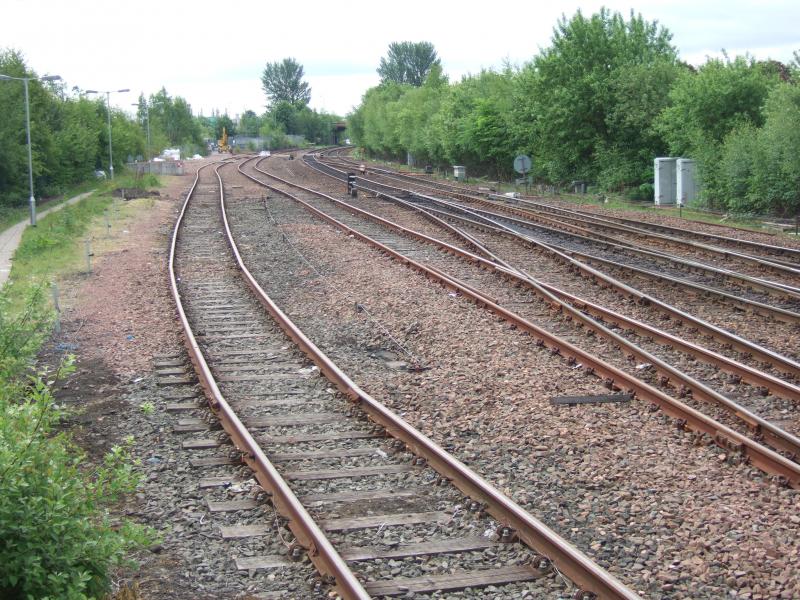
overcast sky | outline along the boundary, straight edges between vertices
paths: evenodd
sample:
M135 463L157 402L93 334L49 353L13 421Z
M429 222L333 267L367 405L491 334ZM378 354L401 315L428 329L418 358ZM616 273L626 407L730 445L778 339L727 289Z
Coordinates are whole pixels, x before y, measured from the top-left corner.
M112 95L112 103L129 110L141 91L148 95L165 86L170 95L186 97L196 113L210 114L213 108L234 116L249 108L261 114L266 102L259 80L265 64L291 55L303 65L312 91L311 107L344 115L357 105L365 90L379 82L375 70L391 41L432 41L451 80L502 64L505 59L521 65L549 44L553 27L562 14L572 16L579 8L587 16L604 6L628 16L632 9L670 29L682 59L696 65L725 49L731 57L748 52L759 59L768 58L788 62L800 47L800 0L765 0L761 2L684 0L627 2L575 2L556 0L548 2L403 0L399 2L296 0L282 3L274 0L214 2L82 0L4 0L0 16L0 47L21 50L37 74L60 74L70 86L100 90L130 88L131 93Z

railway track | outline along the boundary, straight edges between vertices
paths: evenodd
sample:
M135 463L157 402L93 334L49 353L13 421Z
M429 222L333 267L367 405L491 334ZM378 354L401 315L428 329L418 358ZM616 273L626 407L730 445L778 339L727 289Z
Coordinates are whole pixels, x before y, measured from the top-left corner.
M468 201L481 197L495 200L497 204L504 204L566 216L584 224L594 223L601 227L618 225L613 231L623 231L638 236L637 241L640 245L642 239L652 239L662 243L690 250L689 258L693 258L699 252L705 252L722 260L722 266L726 267L731 258L740 260L756 267L755 275L760 277L764 270L772 270L779 275L796 275L800 267L800 249L792 248L771 243L763 243L739 239L735 237L683 229L606 215L601 215L556 202L546 202L539 198L523 196L513 199L487 191L483 192L472 187L441 182L425 177L406 175L377 167L371 167L369 171L380 173L407 182L447 192ZM350 149L336 149L329 153L346 170L355 171L359 165L342 154ZM712 224L703 224L709 227L725 227ZM743 249L753 254L742 254ZM733 248L740 252L730 252Z
M232 235L225 209L225 187L221 171L234 169L232 164L201 168L179 216L170 248L170 279L189 355L214 412L277 511L286 518L294 538L286 552L297 559L306 554L343 598L361 598L466 589L477 591L488 585L515 593L532 592L537 596L564 593L564 583L554 573L564 573L578 588L575 597L634 598L638 596L509 499L359 388L293 324L266 294L247 269ZM264 523L234 523L222 533L232 538L265 535L270 529ZM252 556L242 560L241 569L268 568L277 557ZM203 458L208 468L230 463L229 456ZM444 568L432 557L447 557Z
M725 319L719 319L720 310L708 306L708 300L715 300L714 293L711 289L651 273L635 282L645 292L641 292L602 272L615 271L624 275L626 270L636 274L637 269L596 256L588 257L591 261L543 243L533 237L523 235L499 222L474 216L473 210L461 209L461 215L451 213L446 217L463 227L502 234L535 248L539 254L548 254L567 263L569 267L602 285L609 285L621 294L659 309L665 316L678 322L691 322L691 326L722 343L726 350L731 348L756 357L764 364L779 363L781 372L797 374L797 365L788 364L779 357L770 358L752 344L741 344L741 337L729 335L719 330L726 328L756 329L759 339L767 333L771 345L778 344L778 352L796 352L796 346L793 342L793 325L788 326L768 316L755 328L749 316L761 308L760 303L740 302L734 297L727 298L733 305L734 311L729 310ZM408 195L414 192L393 188L387 193L385 184L381 186L359 182L361 188L376 194L398 195L408 200ZM345 172L329 167L320 167L328 169L327 174L341 179L345 177ZM674 294L670 286L687 287L688 294ZM767 313L780 318L783 311L767 308ZM675 309L666 302L674 302L686 307L682 310ZM707 322L702 322L686 313L701 315ZM793 314L783 315L794 322ZM708 321L717 322L716 326L708 326Z
M658 251L642 249L635 244L597 233L595 223L570 223L568 218L542 215L528 209L516 208L502 202L488 200L449 190L445 184L431 185L413 178L387 173L380 169L380 179L390 179L388 183L376 180L371 171L369 178L358 177L364 188L391 193L399 187L397 181L402 181L407 191L415 192L413 201L425 205L435 205L435 209L456 218L463 216L466 208L471 218L508 227L518 233L534 238L584 261L621 272L634 278L655 281L660 285L666 282L684 287L694 293L711 294L737 308L794 325L800 324L800 289L699 262L694 256L689 259ZM444 201L432 195L442 193L452 196L461 203Z
M290 196L309 210L355 236L390 253L403 262L473 299L490 310L533 334L557 354L563 354L570 364L578 364L600 376L609 388L626 390L663 408L668 414L678 417L682 425L705 433L725 447L735 446L746 455L751 451L760 458L751 457L754 464L761 464L764 469L794 482L798 482L798 465L776 456L767 449L739 434L734 434L736 441L727 437L731 430L653 387L659 380L657 376L640 379L610 364L613 354L620 354L615 345L622 344L635 355L651 360L662 368L666 365L597 325L589 325L585 316L561 304L559 308L571 313L567 319L560 320L550 314L549 307L542 311L517 313L501 307L484 291L491 286L492 273L485 274L459 259L431 248L429 242L413 244L409 241L409 232L391 234L391 225L333 198L280 179L281 187L266 185L274 191ZM798 443L795 437L755 416L677 370L665 367L670 378L684 382L701 398L718 402L738 418L755 426L756 437L765 436L776 447L797 457ZM588 353L563 339L575 339L572 317L587 324L587 330L603 333L601 341L592 339L592 348ZM503 298L503 304L530 305L531 293L524 293L513 298ZM240 172L263 184L258 178L248 174L240 168ZM449 247L446 252L460 254L457 248ZM514 278L516 274L507 272L503 276ZM293 187L292 193L287 193L286 186ZM466 258L478 263L474 256ZM268 175L256 167L256 172ZM550 296L549 301L560 304ZM302 194L302 199L292 194ZM547 329L540 328L545 322Z

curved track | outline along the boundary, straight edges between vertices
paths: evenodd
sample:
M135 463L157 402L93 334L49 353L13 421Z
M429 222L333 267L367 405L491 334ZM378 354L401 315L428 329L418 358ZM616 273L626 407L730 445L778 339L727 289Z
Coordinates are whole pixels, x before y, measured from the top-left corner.
M234 167L201 168L184 204L173 234L169 260L171 287L185 335L186 347L215 413L277 509L288 521L295 538L290 554L306 553L320 572L331 579L341 597L351 598L503 585L530 586L538 596L553 586L543 555L583 591L604 598L633 598L637 596L564 540L354 384L292 322L266 294L245 266L226 217L223 171ZM454 564L468 554L470 569L441 576L387 576L375 581L371 578L382 569L363 567L373 561L416 559L452 553ZM368 536L394 525L408 529L443 520L451 524L449 537L389 548ZM465 515L453 526L454 515L441 509L465 493L479 512ZM323 494L296 494L294 490L305 481L338 481L333 488ZM326 378L332 394L320 402L302 402L302 395L314 396L320 380L311 376L317 368ZM348 491L347 482L369 478L369 491ZM452 531L496 531L492 537L453 535ZM385 509L389 497L394 513L379 512L369 517L341 516ZM514 542L517 538L541 554L537 556ZM286 337L293 341L297 350L286 352ZM404 510L397 512L397 498L404 498ZM301 352L314 366L302 366ZM479 561L473 554L490 549ZM434 478L444 485L431 487ZM384 435L394 439L387 446Z

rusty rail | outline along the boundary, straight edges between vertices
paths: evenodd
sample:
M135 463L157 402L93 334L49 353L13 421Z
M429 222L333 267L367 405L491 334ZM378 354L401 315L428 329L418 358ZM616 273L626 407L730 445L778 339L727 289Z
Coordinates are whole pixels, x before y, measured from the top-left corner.
M571 363L580 363L605 379L610 386L628 390L660 407L668 415L677 419L680 426L707 434L721 447L738 451L760 469L783 478L790 486L800 488L800 466L768 448L725 426L704 414L667 395L646 383L602 361L502 307L474 294L463 287L460 292L521 329L537 336L542 344L550 343L554 352L564 355ZM727 407L744 421L769 437L774 444L792 453L797 453L798 442L796 438L700 384L693 384L699 396L713 400ZM362 239L405 264L413 264L416 269L452 288L457 284L360 233L289 193L269 185L239 170L249 178L300 203L313 213L351 234ZM285 180L257 169L261 172L288 185L325 198L352 211L361 213L375 221L389 222L322 193ZM603 327L570 306L553 298L555 307L566 310L586 323L587 328L602 333ZM397 228L437 244L448 246L450 252L469 256L472 261L494 264L477 256L392 223ZM680 372L652 356L651 359L657 367L670 375L680 378ZM623 338L609 331L611 339L622 345L631 345ZM506 271L507 276L526 281L511 271ZM635 349L638 356L650 356L640 349Z
M184 333L184 339L188 354L208 399L211 409L217 416L226 431L263 488L268 491L277 510L289 520L289 524L299 543L306 548L313 563L321 573L335 578L337 589L345 599L366 600L370 597L345 562L335 550L327 538L268 459L263 451L222 395L193 334L184 309L175 274L175 253L181 223L191 198L198 184L201 170L213 166L209 164L199 168L195 180L185 200L175 226L170 246L169 265L170 286ZM223 183L216 167L215 171L220 185L220 202L224 203ZM230 235L226 220L226 232Z
M557 568L583 590L593 592L600 598L636 599L640 597L548 527L501 493L488 482L361 389L313 344L269 298L246 268L233 240L230 236L229 241L248 285L256 292L258 298L287 334L309 357L338 389L361 407L373 421L385 428L390 435L400 440L415 454L425 459L429 465L471 498L487 506L487 512L503 523L513 528L520 539L533 549L550 559ZM338 222L298 198L245 173L239 169L242 174L273 191L293 199L324 219L342 228L350 234L370 242L382 251L456 290L479 302L497 306L484 296L472 291L455 281L395 252L391 249Z
M743 354L748 354L764 363L773 365L795 378L800 378L800 364L786 357L733 334L631 287L587 264L573 258L566 253L550 245L497 226L492 226L452 215L456 219L468 222L472 226L503 235L543 252L554 255L556 259L601 285L607 285L620 294L643 305L652 306L677 321L688 323L702 333ZM362 188L369 191L420 210L438 223L442 221L427 210L391 196L369 188ZM333 176L320 170L328 176ZM470 243L476 243L470 238Z

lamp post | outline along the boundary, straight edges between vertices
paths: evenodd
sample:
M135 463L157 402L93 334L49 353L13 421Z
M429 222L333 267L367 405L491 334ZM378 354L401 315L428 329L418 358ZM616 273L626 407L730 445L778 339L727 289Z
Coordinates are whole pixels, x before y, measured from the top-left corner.
M31 226L36 226L36 211L32 171L32 149L31 144L30 121L29 96L28 85L29 80L50 81L57 81L62 79L57 75L45 76L40 78L34 77L16 77L0 74L0 80L14 80L23 81L24 85L26 120L27 147L28 155L29 187L30 194L29 198L30 214L30 220Z
M150 128L149 109L149 105L146 101L144 104L145 110L145 116L147 124L147 130L146 128L147 136L147 142L146 157L149 164L150 158ZM137 103L133 103L132 106L140 107L141 106Z
M128 89L120 89L118 90L108 90L104 91L90 90L85 91L86 94L92 94L105 93L107 96L108 131L109 137L109 164L110 178L114 179L113 155L112 146L112 129L111 124L110 101L110 93L122 93L131 91Z

